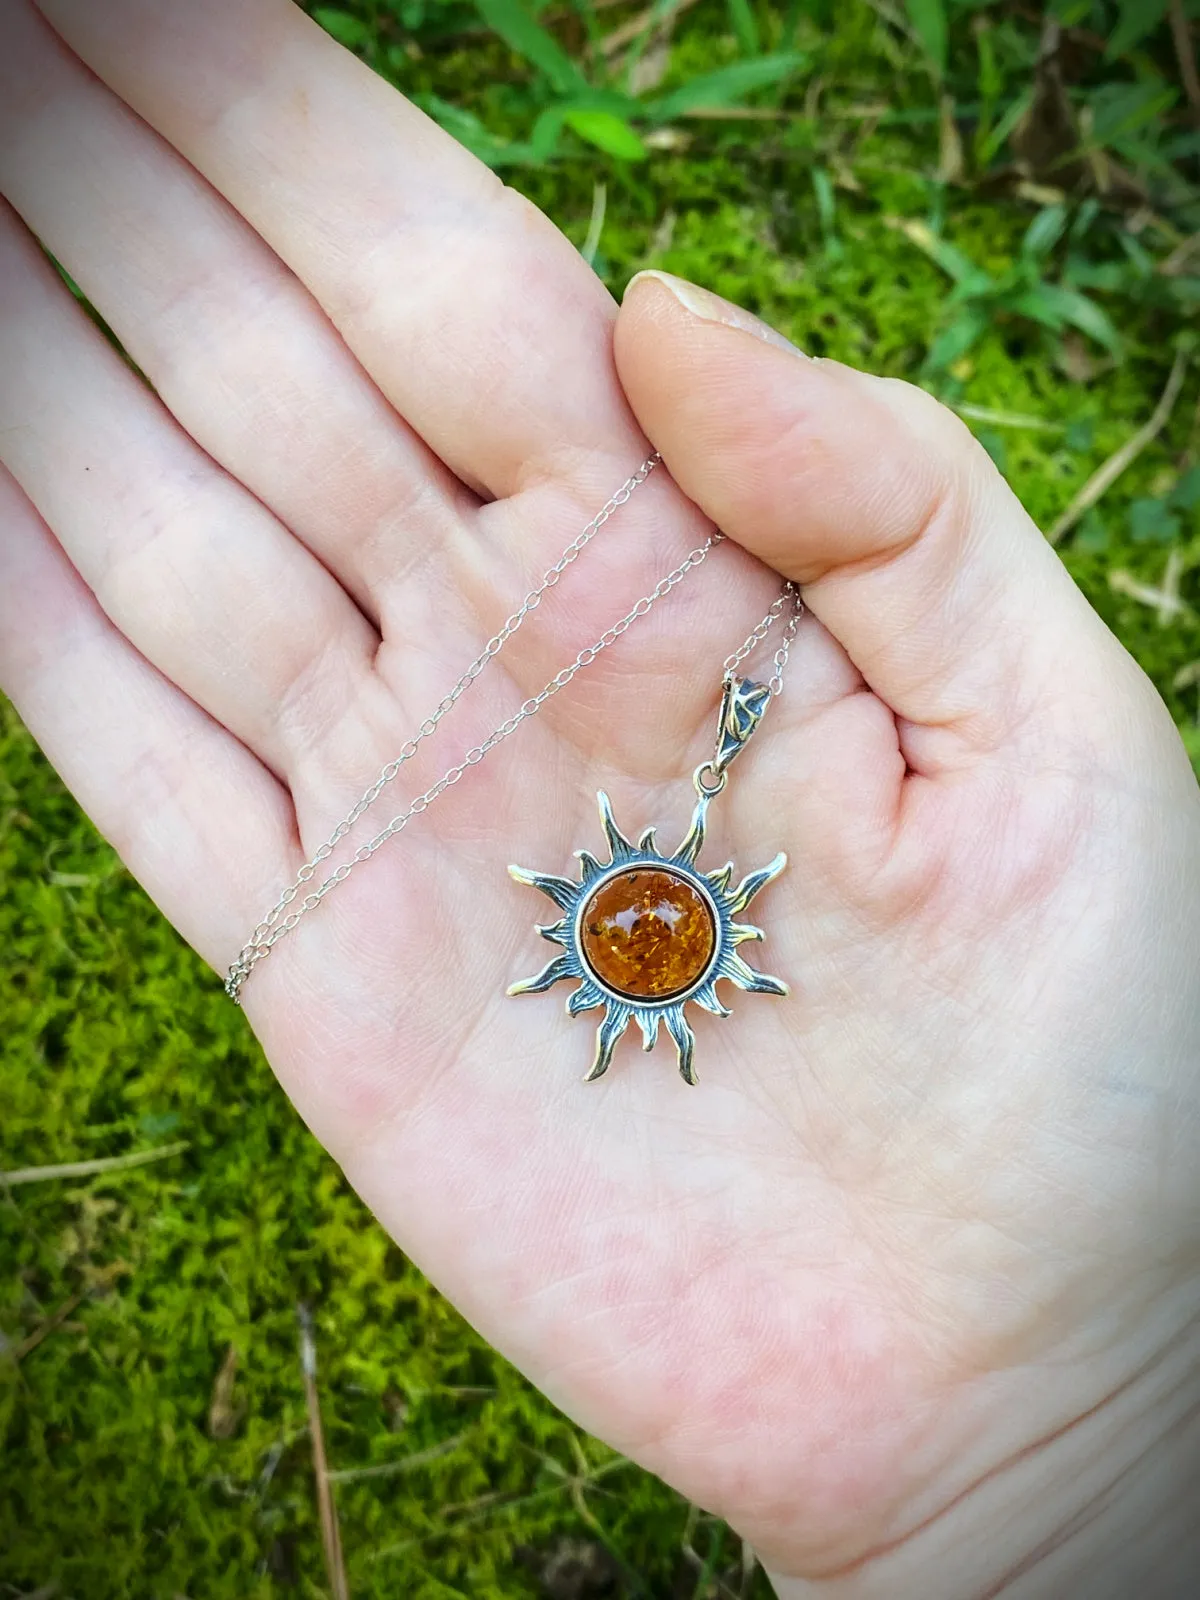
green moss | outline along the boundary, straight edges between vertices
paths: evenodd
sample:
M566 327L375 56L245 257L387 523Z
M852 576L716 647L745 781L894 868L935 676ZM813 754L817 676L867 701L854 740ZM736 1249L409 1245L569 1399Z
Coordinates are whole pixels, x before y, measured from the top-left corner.
M85 1159L186 1138L187 1151L156 1164L85 1181L38 1183L0 1194L0 1579L20 1592L52 1581L81 1600L186 1594L212 1599L326 1593L297 1348L296 1302L314 1307L329 1455L338 1470L379 1467L428 1451L412 1468L342 1483L338 1498L352 1591L360 1596L534 1595L547 1552L573 1538L596 1570L591 1592L704 1595L706 1580L682 1559L687 1506L577 1432L491 1351L384 1238L290 1109L222 992L123 875L6 708L0 721L0 1168ZM689 123L690 146L623 168L566 137L554 165L506 173L582 243L597 181L608 185L599 266L615 290L647 263L690 276L757 310L811 351L914 379L942 318L948 282L893 223L944 215L947 237L993 273L1011 262L1033 211L1005 190L989 200L935 182L938 147L927 76L867 6L843 8L834 32L800 34L828 88L817 113L783 122ZM1045 428L975 422L1034 516L1048 526L1092 471L1146 419L1165 381L1180 318L1134 296L1117 308L1129 355L1085 384L1062 375L1054 337L1023 321L997 322L943 387L947 398L988 412L1042 418ZM1074 576L1160 686L1200 758L1200 687L1174 687L1179 670L1200 658L1198 513L1183 507L1171 543L1134 538L1133 501L1165 497L1190 450L1198 384L1192 375L1171 421L1064 552ZM409 62L393 11L364 5L366 53L408 87L470 108L498 135L524 138L540 92L504 48L429 37L422 60ZM680 24L667 86L733 58L721 8L700 7ZM1156 587L1170 558L1187 607L1167 620L1111 582L1117 572ZM702 1524L694 1539L721 1566L737 1553L718 1526ZM858 189L832 184L833 211L818 208L813 173L854 174ZM232 1345L238 1370L211 1429L214 1384ZM882 99L908 122L843 115L849 107ZM603 1474L575 1504L581 1458ZM1101 258L1117 251L1107 234L1094 245ZM21 1352L60 1310L62 1322Z

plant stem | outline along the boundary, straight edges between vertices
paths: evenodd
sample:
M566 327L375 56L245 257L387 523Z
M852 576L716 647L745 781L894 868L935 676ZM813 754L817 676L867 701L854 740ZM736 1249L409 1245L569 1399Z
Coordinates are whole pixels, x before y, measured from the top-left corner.
M188 1148L188 1141L181 1141L164 1146L115 1157L86 1160L75 1162L18 1169L0 1173L0 1188L56 1179L82 1178L110 1172L128 1170L178 1154Z
M1182 388L1188 364L1188 352L1180 350L1177 354L1165 387L1153 414L1086 482L1047 534L1049 544L1056 545L1102 497L1132 463L1166 426Z
M296 1307L300 1330L300 1351L311 1442L318 1509L327 1574L334 1600L350 1600L344 1563L336 1509L327 1461L316 1376L317 1362L311 1315L307 1306L300 1304Z

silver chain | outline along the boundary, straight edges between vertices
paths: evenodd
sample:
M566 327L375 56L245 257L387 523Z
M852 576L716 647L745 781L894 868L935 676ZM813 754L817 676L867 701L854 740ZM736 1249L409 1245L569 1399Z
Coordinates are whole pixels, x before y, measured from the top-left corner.
M450 787L559 692L705 560L724 535L717 531L692 550L629 610L486 737L364 844L288 911L324 861L376 800L485 668L616 511L649 476L662 459L657 452L648 457L570 543L425 720L296 875L252 933L226 975L225 992L239 1005L245 982L256 965L334 889ZM725 673L732 671L764 637L790 601L792 607L769 684L773 696L782 689L782 676L803 608L796 586L789 581L772 607L742 645L724 664Z
M785 580L781 593L760 622L736 651L727 656L723 664L723 673L727 678L740 665L765 638L774 623L787 608L789 613L783 636L774 656L774 671L767 684L773 697L782 692L784 672L786 668L792 644L805 608L797 585L792 580Z

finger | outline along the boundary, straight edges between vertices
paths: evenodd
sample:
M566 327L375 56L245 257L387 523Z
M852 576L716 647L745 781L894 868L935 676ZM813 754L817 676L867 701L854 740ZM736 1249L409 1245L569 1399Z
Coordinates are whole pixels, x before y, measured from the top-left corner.
M803 585L806 601L846 650L870 686L898 715L904 756L918 773L953 766L981 751L1043 735L1037 711L1076 701L1066 690L1094 671L1086 645L1107 650L1108 635L987 457L953 415L919 390L827 362L811 362L754 318L690 285L649 273L631 284L615 335L619 371L635 411L683 490L741 544Z
M552 475L583 476L588 496L642 450L611 366L612 300L575 250L551 223L286 0L117 0L98 8L88 0L42 0L41 9L75 52L221 191L310 288L386 395L457 475L501 498Z
M280 772L313 767L323 737L343 720L368 681L378 637L334 579L258 502L224 474L185 435L78 308L10 211L0 209L0 457L56 535L111 619L161 671Z
M752 831L754 813L790 818L787 850L797 872L810 887L818 879L841 902L850 879L869 878L892 847L900 787L906 771L894 715L869 689L842 646L810 611L801 620L783 676L783 690L771 708L768 738L754 740L747 758L755 763L751 781L743 787L735 785L727 805L744 811L746 832Z
M473 500L386 403L305 289L245 222L174 152L82 67L30 6L16 2L6 12L0 63L0 189L102 314L183 427L320 557L374 620L402 606L397 580L416 558L448 538Z
M844 649L807 607L800 619L785 667L784 693L781 703L792 722L807 725L818 715L865 687L863 677ZM768 653L778 644L773 634L768 632L763 649Z
M214 966L223 967L298 860L292 811L285 791L251 754L149 665L112 626L12 477L0 467L0 683L53 765L138 880L189 942Z

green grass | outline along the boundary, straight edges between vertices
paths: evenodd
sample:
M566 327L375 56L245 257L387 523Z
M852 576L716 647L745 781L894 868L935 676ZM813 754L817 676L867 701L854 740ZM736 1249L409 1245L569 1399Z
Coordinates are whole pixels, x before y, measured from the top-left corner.
M763 1596L761 1576L744 1582L735 1538L569 1425L474 1334L382 1235L285 1103L234 1008L117 867L6 708L0 714L0 1170L87 1160L187 1141L185 1150L139 1168L0 1190L0 1597L55 1583L63 1597L326 1595L297 1338L297 1302L313 1307L328 1450L335 1470L390 1469L337 1485L351 1593L361 1596ZM541 11L553 44L510 5L479 5L509 43L487 34L470 6L347 0L322 19L504 170L582 244L615 290L647 263L690 276L754 308L810 350L926 383L966 413L1039 523L1050 527L1090 475L1150 416L1186 335L1200 267L1178 248L1198 228L1196 142L1165 23L1106 58L1102 41L1135 15L1117 4L1059 4L1074 23L1069 97L1093 128L1089 152L1029 153L1022 173L1003 130L1030 94L1039 32L1004 5L702 3L677 19L661 81L632 98L620 70L596 74L584 46L634 9ZM1152 675L1200 758L1200 547L1196 368L1191 364L1168 424L1061 546L1076 580ZM1136 177L1141 196L1089 195L1099 155ZM758 117L694 115L699 110L754 108ZM959 156L939 106L953 100Z

